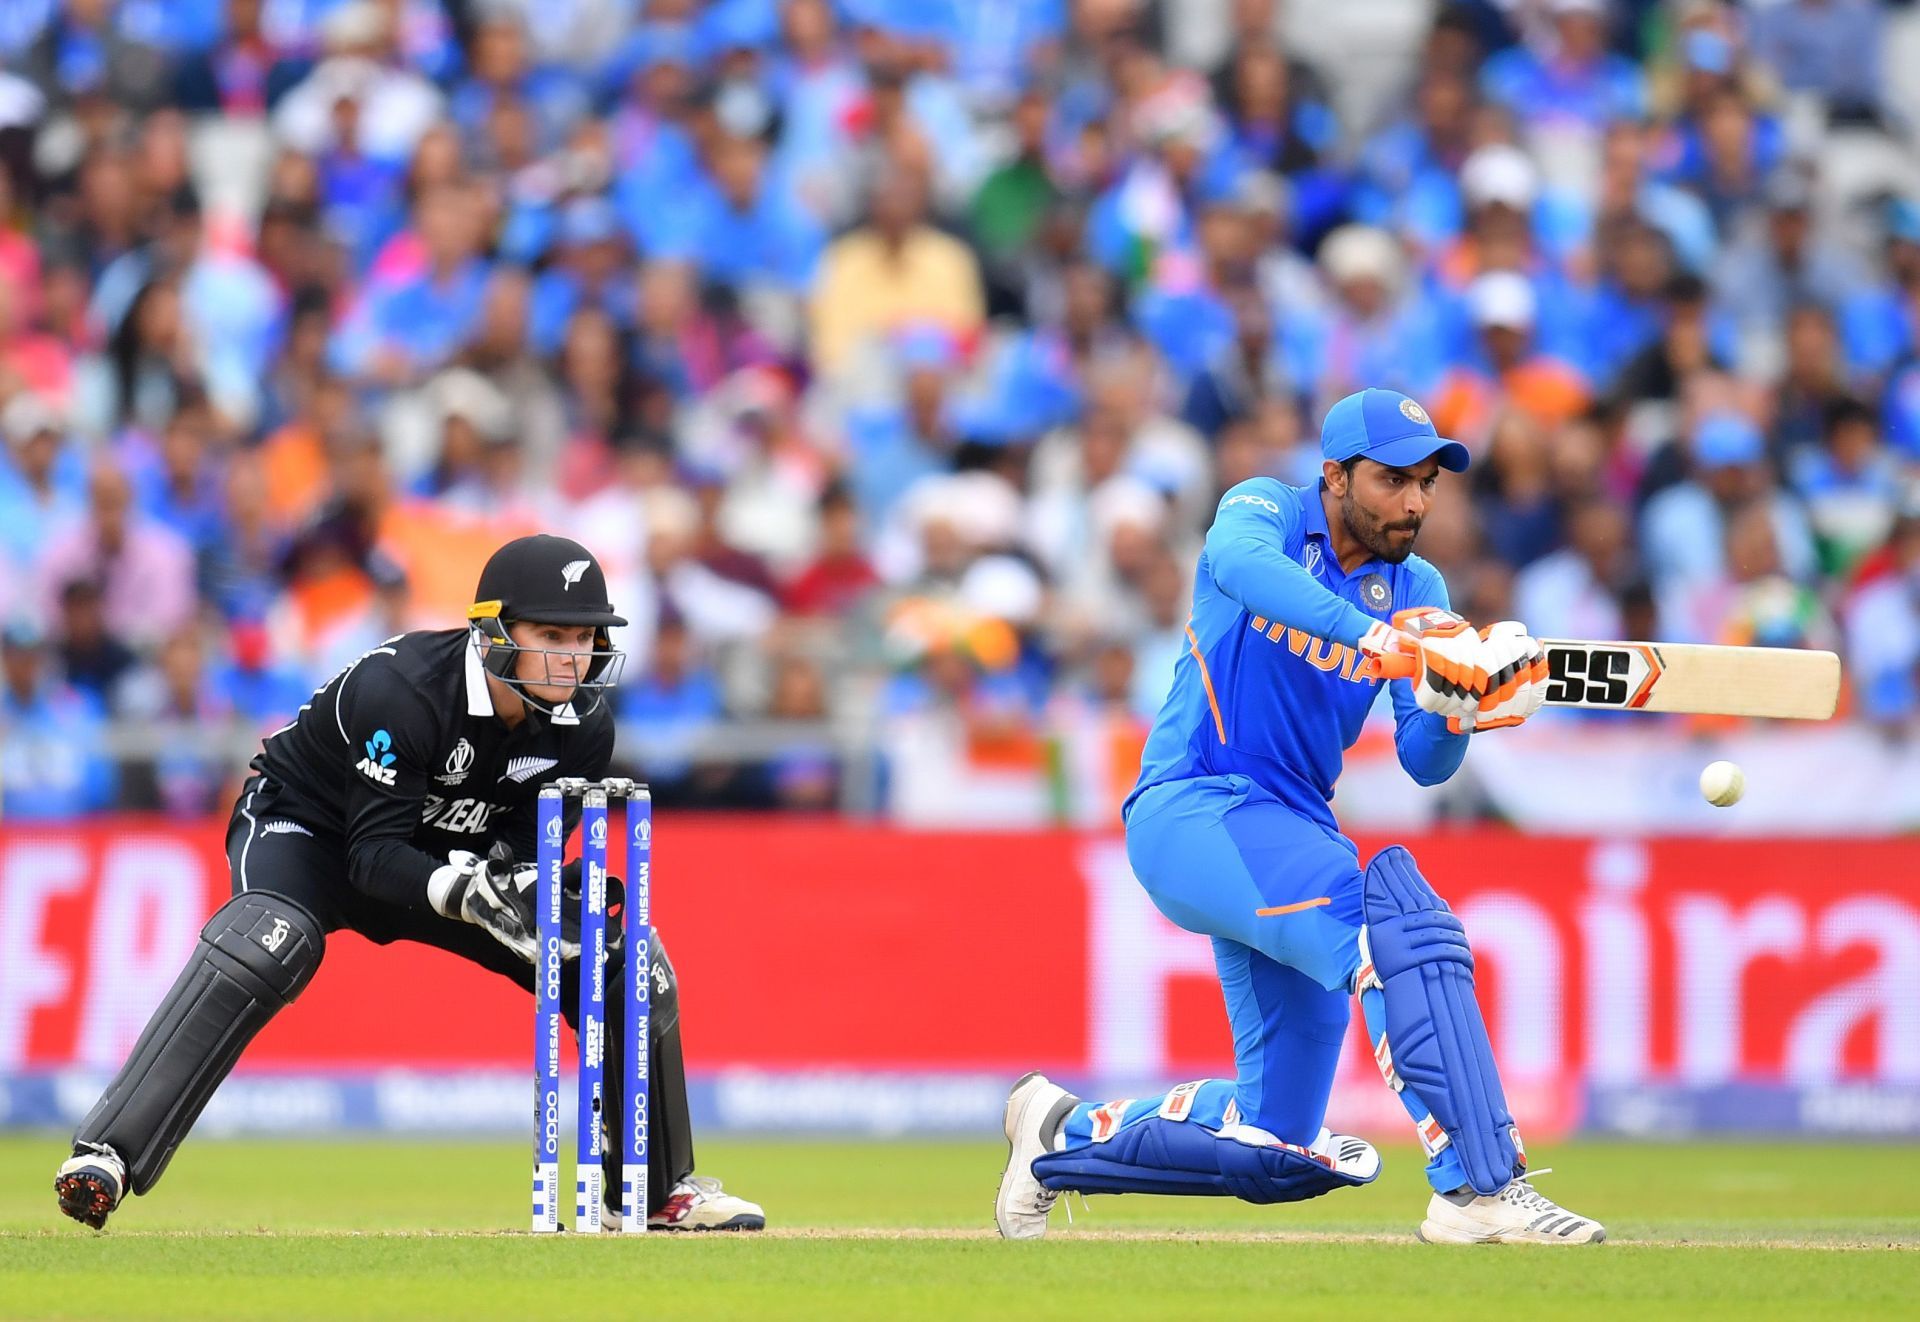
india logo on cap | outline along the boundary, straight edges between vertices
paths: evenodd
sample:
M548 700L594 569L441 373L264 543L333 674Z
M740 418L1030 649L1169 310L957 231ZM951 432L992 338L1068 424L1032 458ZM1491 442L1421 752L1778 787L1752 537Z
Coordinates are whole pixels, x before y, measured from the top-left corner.
M1409 398L1402 398L1399 402L1399 410L1411 421L1420 425L1430 425L1431 421L1429 416L1421 405Z

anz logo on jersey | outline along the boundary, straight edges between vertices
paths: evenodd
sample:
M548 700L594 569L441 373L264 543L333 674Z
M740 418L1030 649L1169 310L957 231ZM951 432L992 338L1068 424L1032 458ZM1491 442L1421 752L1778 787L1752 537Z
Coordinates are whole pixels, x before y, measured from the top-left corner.
M364 742L365 755L356 765L356 770L374 782L386 786L392 786L396 784L397 773L393 765L397 757L392 751L392 740L388 731L383 728L375 731L371 738Z
M494 806L488 800L468 798L449 800L430 793L426 799L422 815L423 823L436 829L457 834L483 834Z
M1316 637L1301 630L1289 628L1277 622L1269 622L1265 617L1253 616L1250 620L1250 627L1275 643L1284 642L1289 651L1321 671L1339 674L1340 678L1357 683L1373 682L1363 672L1358 649Z

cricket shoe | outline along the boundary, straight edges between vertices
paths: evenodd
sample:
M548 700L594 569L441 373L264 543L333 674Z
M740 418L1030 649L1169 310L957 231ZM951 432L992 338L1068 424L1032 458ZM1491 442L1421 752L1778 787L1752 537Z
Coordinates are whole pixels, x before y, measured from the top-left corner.
M1308 1152L1331 1162L1337 1172L1363 1182L1370 1182L1378 1176L1382 1168L1382 1160L1377 1150L1366 1140L1350 1135L1335 1133L1323 1127Z
M649 1231L758 1231L765 1228L766 1218L761 1206L724 1192L719 1180L711 1177L689 1176L677 1183L662 1207L648 1217L647 1226Z
M1050 1151L1062 1123L1080 1099L1048 1081L1043 1075L1035 1071L1019 1079L1011 1090L1005 1106L1003 1128L1009 1144L1009 1159L999 1186L995 1207L995 1221L1003 1239L1038 1239L1046 1234L1048 1214L1058 1198L1058 1191L1044 1187L1032 1171L1033 1160Z
M54 1186L62 1213L96 1230L101 1230L123 1197L127 1186L126 1170L122 1161L109 1147L99 1146L82 1149L66 1160L57 1171Z
M1466 1187L1451 1194L1433 1194L1425 1219L1415 1233L1423 1242L1455 1244L1494 1243L1579 1244L1603 1242L1606 1232L1600 1223L1567 1211L1531 1187L1530 1180L1548 1172L1544 1169L1511 1181L1495 1195L1476 1195Z

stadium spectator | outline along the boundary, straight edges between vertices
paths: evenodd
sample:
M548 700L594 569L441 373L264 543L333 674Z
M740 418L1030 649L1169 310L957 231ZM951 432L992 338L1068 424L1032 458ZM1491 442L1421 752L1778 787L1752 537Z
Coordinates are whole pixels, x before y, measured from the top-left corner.
M1490 57L1483 68L1482 85L1487 96L1532 128L1554 128L1567 123L1594 134L1614 120L1640 114L1645 98L1642 73L1632 62L1608 49L1606 0L1549 0L1550 24L1542 29L1537 40L1515 45Z
M1815 572L1815 556L1811 533L1798 503L1773 487L1761 435L1749 419L1733 412L1716 412L1703 417L1692 433L1688 460L1693 476L1658 493L1647 504L1642 523L1641 548L1648 574L1657 591L1683 590L1727 581L1726 549L1732 517L1750 504L1765 511L1771 537L1765 540L1767 558L1795 580L1805 580ZM1764 540L1753 530L1748 540L1757 546ZM1689 629L1687 636L1701 642L1700 630Z
M446 183L429 186L413 206L412 229L404 236L414 250L376 273L335 335L330 351L331 366L368 387L398 387L416 384L455 355L479 321L490 268L481 255L480 216L471 184Z
M619 715L632 722L639 739L650 782L669 795L691 790L696 774L695 754L699 740L725 713L718 676L698 656L698 646L685 620L675 609L664 609L654 627L649 661L642 673L625 678L618 691Z
M477 539L535 525L576 529L608 567L638 681L664 619L715 685L709 720L823 721L867 704L963 717L970 749L1023 750L1018 723L1148 712L1177 651L1189 560L1221 494L1250 475L1316 480L1320 413L1360 385L1402 387L1476 450L1476 468L1430 516L1421 541L1463 610L1517 612L1545 633L1812 639L1839 616L1874 688L1868 719L1902 723L1904 494L1920 470L1920 203L1897 170L1869 179L1869 155L1914 144L1878 64L1913 15L1852 0L1677 5L1649 27L1590 0L1441 8L1405 67L1299 41L1273 5L917 5L725 0L119 4L0 6L0 604L52 634L105 701L125 667L211 676L243 722L285 702L285 668L335 668L385 628L458 618ZM691 802L816 806L849 789L830 738L785 761L685 782ZM129 780L129 802L169 798Z
M797 616L846 616L864 601L881 581L863 549L860 508L846 486L835 483L821 493L818 504L820 537L814 558L782 588L783 608Z
M1885 209L1884 277L1851 297L1842 312L1843 337L1850 367L1862 377L1879 378L1915 352L1920 336L1916 336L1916 306L1920 304L1920 201L1898 198Z
M120 686L140 661L136 653L112 632L105 610L105 595L99 582L80 577L67 582L60 591L54 634L54 654L59 672L67 684L87 696L103 712L112 712L124 706Z
M1915 714L1920 714L1920 498L1920 494L1909 484L1885 544L1847 599L1844 610L1847 651L1852 667L1853 685L1865 717L1893 731L1912 731Z
M1489 437L1498 420L1494 413L1503 405L1551 428L1579 414L1589 401L1586 381L1576 369L1536 348L1538 302L1532 283L1516 272L1501 270L1479 276L1466 291L1467 305L1479 339L1479 353L1451 371L1433 395L1433 415L1449 434L1476 445Z
M186 623L197 610L195 565L191 545L177 533L134 508L133 492L126 474L110 462L100 462L89 475L87 513L52 536L39 563L37 575L41 619L53 619L66 585L85 578L101 585L106 614L125 641L139 648L154 644Z
M124 702L125 712L163 740L150 759L137 760L120 796L123 806L158 810L183 818L199 818L215 810L232 779L232 766L219 736L233 730L234 704L231 695L207 665L204 639L199 629L188 627L165 640L159 648L153 665L130 678Z
M818 736L792 738L758 770L758 806L818 812L837 805L842 771L839 755L829 740ZM771 694L765 714L769 720L817 726L829 717L827 679L818 662L789 647L774 656Z
M35 626L17 619L0 628L0 816L13 821L71 818L112 806L117 782L114 764L103 743L104 714L95 702L59 679L49 658L45 639Z
M85 468L76 449L67 443L59 418L32 393L17 393L0 412L0 435L5 441L4 466L0 466L0 548L6 552L5 564L20 575L40 556L54 532L79 519L84 509Z
M1812 213L1812 186L1800 173L1789 169L1776 175L1766 187L1764 215L1751 215L1721 249L1711 276L1716 304L1733 323L1743 359L1765 374L1775 374L1784 353L1782 338L1792 309L1803 304L1835 313L1857 289L1861 281L1845 249L1817 234Z
M1514 613L1548 637L1593 638L1625 638L1620 596L1630 579L1633 563L1632 524L1627 512L1614 502L1596 496L1576 505L1564 515L1567 544L1519 570L1513 585Z
M1783 0L1779 3L1756 7L1752 17L1754 55L1790 92L1812 94L1824 101L1830 118L1877 120L1881 110L1882 8L1869 0Z
M56 336L34 328L30 304L40 291L37 255L30 261L0 246L0 377L13 383L13 389L31 391L53 408L64 408L70 395L74 363L71 349ZM0 230L0 243L16 236ZM0 203L5 202L4 189L0 189Z
M403 162L443 111L443 98L430 79L414 68L391 21L398 8L367 0L346 0L326 10L320 26L325 56L272 110L275 135L296 150L312 155L337 142L338 108L343 102L351 103L363 136L360 144L373 158Z
M1805 504L1823 570L1843 582L1866 554L1884 541L1892 525L1901 494L1902 476L1899 461L1883 443L1874 411L1858 401L1842 398L1830 403L1824 417L1821 445L1800 447L1790 458L1790 483Z
M926 221L925 182L912 170L897 164L880 174L869 193L869 222L831 244L824 255L811 302L812 361L816 370L829 377L845 372L874 341L916 322L931 322L958 336L977 334L984 317L984 294L976 260L958 240L931 227Z

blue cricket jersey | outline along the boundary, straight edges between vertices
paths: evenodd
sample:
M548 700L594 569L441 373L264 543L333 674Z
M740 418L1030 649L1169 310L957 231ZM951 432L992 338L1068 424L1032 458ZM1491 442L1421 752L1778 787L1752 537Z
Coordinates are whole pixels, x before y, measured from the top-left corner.
M1344 573L1332 549L1319 486L1303 489L1264 476L1240 483L1224 495L1198 561L1187 649L1177 660L1174 681L1144 747L1142 772L1122 812L1147 788L1162 782L1223 774L1244 774L1290 805L1324 819L1346 748L1356 739L1381 681L1362 679L1358 641L1372 624L1408 607L1450 605L1439 571L1416 555L1395 566L1375 559ZM1449 734L1444 718L1419 709L1406 682L1392 685L1398 755L1404 768L1420 784L1438 784L1452 775L1463 759L1468 736Z

